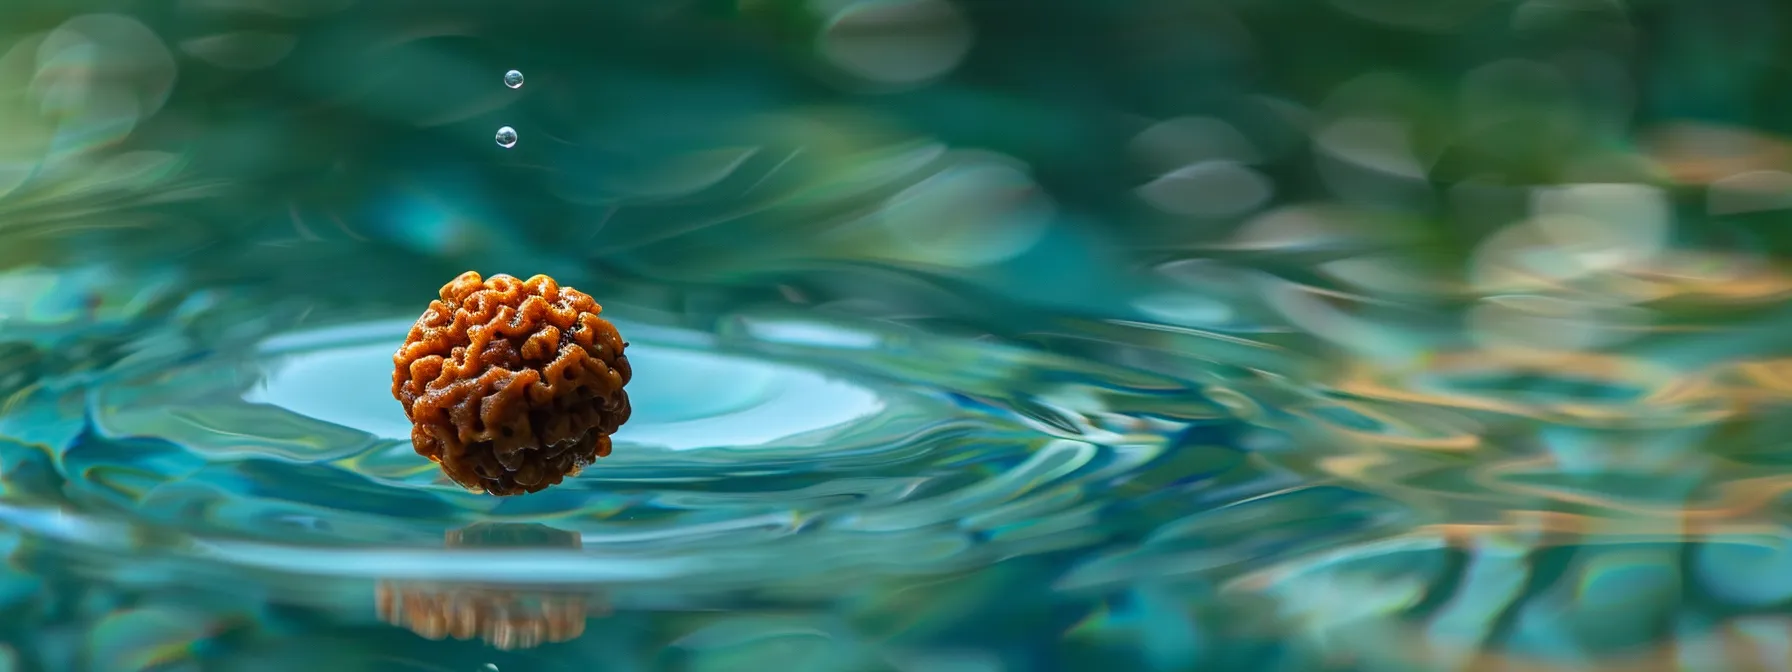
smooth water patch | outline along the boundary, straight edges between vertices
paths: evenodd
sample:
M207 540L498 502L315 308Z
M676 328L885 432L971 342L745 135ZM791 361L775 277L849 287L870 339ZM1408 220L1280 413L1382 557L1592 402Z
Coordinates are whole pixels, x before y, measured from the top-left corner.
M635 410L629 422L613 437L619 447L641 445L680 450L719 446L750 447L861 420L885 410L885 401L872 389L800 367L640 341L626 350L632 366L639 373L627 388ZM270 358L265 379L243 396L248 402L273 405L313 419L364 431L381 438L409 440L411 426L390 391L393 351L411 325L407 320L347 326L276 337L259 349ZM617 325L627 335L632 325Z

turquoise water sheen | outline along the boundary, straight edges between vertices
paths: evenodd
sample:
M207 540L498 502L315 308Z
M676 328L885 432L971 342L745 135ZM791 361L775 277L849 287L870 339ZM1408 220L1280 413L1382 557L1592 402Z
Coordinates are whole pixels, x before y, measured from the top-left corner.
M1792 669L1791 422L1792 8L1770 0L1701 5L1640 0L1036 0L682 0L585 2L436 0L16 0L0 5L0 672L1102 672L1759 671ZM607 457L541 493L500 498L461 489L412 449L409 419L391 393L393 354L441 286L466 271L552 278L595 297L629 343L631 416Z

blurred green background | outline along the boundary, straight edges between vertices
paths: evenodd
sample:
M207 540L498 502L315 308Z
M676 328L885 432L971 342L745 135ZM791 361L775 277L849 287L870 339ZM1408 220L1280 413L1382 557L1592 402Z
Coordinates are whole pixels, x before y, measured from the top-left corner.
M437 0L11 0L0 8L0 545L0 670L912 670L1788 670L1785 522L1792 471L1779 412L1792 397L1785 231L1792 203L1792 7L1768 0L1702 3L1637 0ZM379 425L399 410L382 397L391 320L412 320L440 285L465 270L553 277L594 295L640 345L637 438L575 486L504 504L455 492ZM554 550L454 555L510 534ZM768 440L681 424L730 416ZM830 419L862 395L876 411Z

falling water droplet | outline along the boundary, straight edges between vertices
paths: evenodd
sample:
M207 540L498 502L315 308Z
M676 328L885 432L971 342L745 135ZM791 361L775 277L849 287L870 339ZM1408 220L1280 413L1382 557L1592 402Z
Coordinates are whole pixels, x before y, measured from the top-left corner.
M499 672L499 667L492 663L487 663L481 668L487 672Z
M505 148L511 148L516 144L518 139L516 131L508 125L499 129L496 134L495 140L498 145Z
M513 89L520 88L524 83L524 76L519 70L508 70L504 75L503 80L506 86Z

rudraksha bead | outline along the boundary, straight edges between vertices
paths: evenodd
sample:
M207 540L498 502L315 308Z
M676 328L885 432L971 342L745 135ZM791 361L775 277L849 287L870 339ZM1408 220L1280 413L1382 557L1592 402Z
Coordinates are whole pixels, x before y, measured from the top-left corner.
M412 439L416 452L439 464L449 478L468 489L503 496L537 492L560 482L611 451L611 435L630 418L630 404L624 388L632 376L623 341L613 324L600 317L601 306L590 296L539 274L525 281L501 274L488 279L468 271L444 286L394 356L393 394L413 424Z

